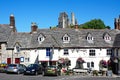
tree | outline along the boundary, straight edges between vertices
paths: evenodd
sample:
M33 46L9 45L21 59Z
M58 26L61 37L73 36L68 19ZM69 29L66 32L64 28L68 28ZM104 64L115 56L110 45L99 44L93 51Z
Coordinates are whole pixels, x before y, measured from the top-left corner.
M81 26L83 29L100 29L111 28L109 26L105 26L104 22L100 19L94 19L90 21L85 23Z

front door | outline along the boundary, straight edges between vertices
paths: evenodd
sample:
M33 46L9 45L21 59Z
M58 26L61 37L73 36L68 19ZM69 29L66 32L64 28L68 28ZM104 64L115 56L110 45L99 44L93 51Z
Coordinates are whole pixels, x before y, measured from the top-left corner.
M7 64L11 64L11 58L7 58Z
M19 64L20 62L20 58L15 58L15 63Z

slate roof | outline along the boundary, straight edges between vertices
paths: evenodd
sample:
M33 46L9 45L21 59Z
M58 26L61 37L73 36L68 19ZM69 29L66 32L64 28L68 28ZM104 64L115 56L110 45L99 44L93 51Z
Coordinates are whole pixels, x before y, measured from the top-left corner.
M0 41L6 41L7 43L7 48L14 48L15 44L16 43L18 42L21 46L23 48L41 48L52 47L54 44L54 47L58 47L62 48L65 47L74 48L74 47L78 48L82 47L83 48L93 48L106 47L104 48L111 47L120 47L120 31L118 30L101 29L80 29L80 30L65 28L67 29L38 29L36 33L27 33L23 32L19 33L15 32L17 33L8 34L11 32L11 28L10 30L9 25L0 25ZM70 42L68 43L63 43L62 38L65 34L68 34L70 37ZM111 37L111 42L105 42L105 39L104 41L103 37L105 33L108 33ZM93 37L93 43L89 43L86 38L86 37L89 32ZM37 39L40 34L42 34L45 38L45 40L40 44Z
M10 37L9 38L7 44L8 42L7 47L10 48L14 48L15 44L18 43L20 43L18 44L22 47L20 48L30 48L31 44L31 38L32 38L30 33L12 33Z
M0 42L7 42L8 39L10 35L12 30L9 25L10 24L0 24Z
M50 46L51 44L55 44L56 43L57 44L56 47L58 46L59 47L87 47L89 48L92 47L90 48L95 47L114 47L112 46L116 47L114 46L120 47L120 46L115 44L117 42L115 42L117 38L116 37L118 36L115 36L120 34L120 31L118 30L101 29L83 29L79 30L71 29L58 29L54 30L46 29L42 30L44 29L39 29L37 34L42 33L47 37L48 36L49 34L49 39L47 38L45 40L41 46L42 48L42 45L46 44L46 48L49 44L50 42ZM64 35L67 34L69 35L71 39L69 40L71 40L70 43L63 43L62 39L63 35ZM105 39L104 41L103 37L105 33L109 33L111 37L111 42L109 43L105 42ZM94 38L93 43L89 43L86 39L86 37L88 33L91 33L93 37ZM120 42L120 37L118 41ZM47 43L48 40L49 43ZM51 34L51 38L50 36ZM53 41L50 41L51 40ZM37 41L36 42L37 44Z

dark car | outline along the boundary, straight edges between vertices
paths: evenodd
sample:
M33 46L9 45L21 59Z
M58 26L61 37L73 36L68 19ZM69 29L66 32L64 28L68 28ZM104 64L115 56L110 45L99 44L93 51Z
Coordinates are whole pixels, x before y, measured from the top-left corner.
M6 69L6 73L18 73L16 74L24 73L24 71L26 68L27 67L23 64L9 64Z
M57 66L48 66L46 67L45 67L42 73L43 76L48 75L53 75L58 76L59 72Z
M24 75L29 74L37 75L42 73L42 65L38 64L31 64L27 66L25 72L24 70Z

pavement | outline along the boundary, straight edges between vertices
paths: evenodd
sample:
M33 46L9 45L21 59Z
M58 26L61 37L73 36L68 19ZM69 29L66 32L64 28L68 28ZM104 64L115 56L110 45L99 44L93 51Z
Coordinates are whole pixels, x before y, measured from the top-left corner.
M120 75L112 74L112 77L120 77Z

